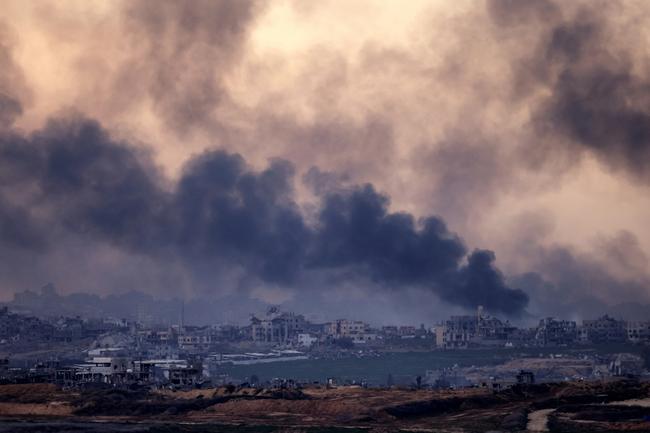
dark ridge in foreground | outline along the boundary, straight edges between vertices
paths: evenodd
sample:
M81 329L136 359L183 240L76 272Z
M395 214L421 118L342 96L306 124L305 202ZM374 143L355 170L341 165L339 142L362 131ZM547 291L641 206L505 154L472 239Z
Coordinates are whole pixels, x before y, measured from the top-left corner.
M425 431L450 432L525 431L533 418L538 420L543 413L543 425L551 432L588 431L650 431L650 382L628 379L611 381L519 385L497 392L484 388L470 388L458 390L424 390L395 388L371 389L354 386L332 387L315 386L302 389L273 389L229 386L217 388L182 391L139 389L125 390L110 389L63 389L51 384L0 385L0 432L69 432L78 431L101 432L308 432L367 431L372 432Z

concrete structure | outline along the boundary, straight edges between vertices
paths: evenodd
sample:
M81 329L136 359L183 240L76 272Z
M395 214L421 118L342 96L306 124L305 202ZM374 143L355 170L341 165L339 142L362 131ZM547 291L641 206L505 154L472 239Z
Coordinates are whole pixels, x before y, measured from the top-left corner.
M639 343L646 342L650 341L650 321L627 321L626 324L626 335L629 342L635 343Z
M318 337L312 334L308 333L300 333L297 337L298 345L301 346L305 347L309 347L316 343L319 340Z
M476 316L467 315L465 316L452 316L445 324L445 329L443 338L444 348L466 348L475 340L478 330L478 321Z
M104 356L93 356L84 363L71 366L71 374L76 382L99 382L115 384L125 383L127 378L128 373L132 373L132 361L128 358L124 357Z
M356 321L344 319L340 319L335 321L328 324L326 329L326 333L331 336L335 338L349 337L352 338L356 335L365 333L369 329L369 325L362 321Z
M541 319L536 332L535 339L538 344L544 346L559 346L573 344L578 339L578 330L576 322L565 320L557 320L553 318Z
M439 325L435 327L433 331L435 335L435 339L436 345L437 347L442 348L445 346L445 341L446 327L443 325Z
M205 332L196 332L192 333L188 333L180 335L177 338L178 345L179 349L193 352L196 351L200 351L209 350L213 342L212 337L209 333Z
M251 319L251 336L253 341L258 342L265 342L286 344L290 342L292 338L297 337L298 334L303 332L306 327L307 323L302 315L298 315L293 313L281 313L274 311L267 313L267 317L261 319L254 316Z
M583 320L583 327L586 331L590 342L598 344L601 343L621 343L627 341L626 324L624 321L615 319L606 315L594 320Z
M379 337L377 334L368 332L362 332L364 333L351 334L349 338L352 338L354 344L364 344L375 341L379 339Z

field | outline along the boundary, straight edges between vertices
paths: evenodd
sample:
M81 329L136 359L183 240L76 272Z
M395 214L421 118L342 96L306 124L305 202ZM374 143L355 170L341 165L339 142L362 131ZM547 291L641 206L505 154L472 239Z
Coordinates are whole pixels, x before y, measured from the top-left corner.
M366 380L371 385L386 385L388 374L392 376L395 384L412 384L417 375L424 375L427 370L446 368L456 365L460 367L496 365L515 358L547 356L555 354L578 356L633 351L639 349L629 346L592 346L577 348L509 349L452 350L447 351L407 352L384 353L377 357L367 357L335 359L321 359L249 365L224 366L221 371L234 379L245 380L254 374L263 381L275 378L291 378L308 382L318 381L322 383L328 378L332 377L342 382Z

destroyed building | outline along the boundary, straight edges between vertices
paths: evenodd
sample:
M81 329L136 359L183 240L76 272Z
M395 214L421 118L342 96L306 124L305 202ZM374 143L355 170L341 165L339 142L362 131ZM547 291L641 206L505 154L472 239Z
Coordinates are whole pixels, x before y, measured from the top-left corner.
M559 346L568 345L576 342L578 335L578 328L575 321L563 320L559 320L552 318L545 318L540 321L535 334L535 341L542 346Z
M583 320L583 328L586 333L589 342L596 344L609 343L621 343L627 341L626 323L622 320L618 320L608 316L608 314L594 320Z
M280 343L284 344L288 343L299 334L304 332L307 326L304 316L288 312L280 313L276 308L266 312L265 318L259 318L255 316L251 316L251 334L253 342L276 343Z

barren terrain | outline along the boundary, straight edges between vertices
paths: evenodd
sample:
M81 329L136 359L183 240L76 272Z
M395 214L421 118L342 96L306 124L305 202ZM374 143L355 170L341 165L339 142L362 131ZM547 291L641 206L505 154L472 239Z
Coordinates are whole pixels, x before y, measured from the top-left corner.
M484 388L452 390L372 389L356 387L289 389L269 389L228 387L183 391L134 389L122 390L108 388L77 390L65 390L49 384L0 385L0 432L85 431L178 432L220 432L295 431L326 432L339 430L380 432L397 431L474 432L499 431L548 431L555 432L582 431L650 431L649 410L645 403L650 395L650 384L629 380L606 382L582 382L517 386L496 393Z

